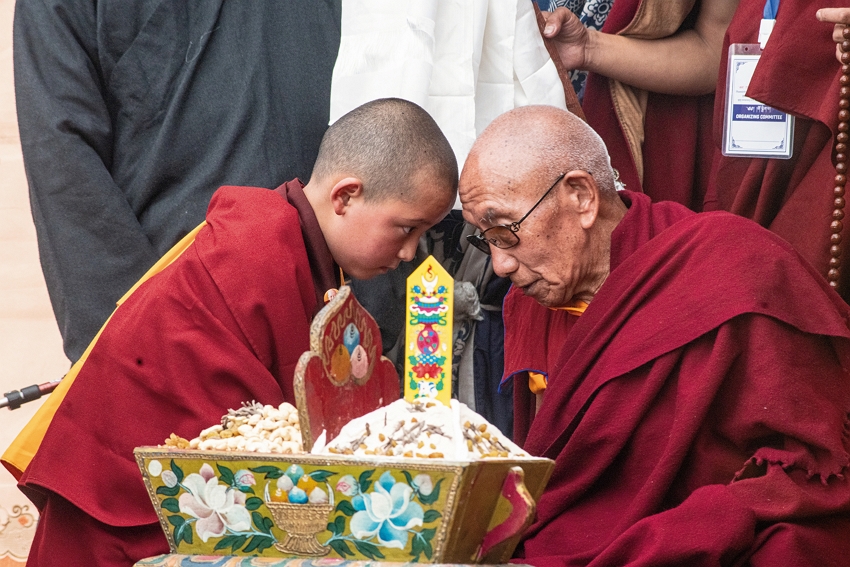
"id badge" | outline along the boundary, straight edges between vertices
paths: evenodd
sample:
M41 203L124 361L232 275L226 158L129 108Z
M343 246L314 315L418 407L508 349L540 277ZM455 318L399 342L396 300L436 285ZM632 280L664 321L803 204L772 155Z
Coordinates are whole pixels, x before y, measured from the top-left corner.
M729 48L723 139L722 152L724 156L753 157L763 157L781 159L787 159L792 156L793 144L794 117L746 96L746 92L762 52L759 44L732 44Z

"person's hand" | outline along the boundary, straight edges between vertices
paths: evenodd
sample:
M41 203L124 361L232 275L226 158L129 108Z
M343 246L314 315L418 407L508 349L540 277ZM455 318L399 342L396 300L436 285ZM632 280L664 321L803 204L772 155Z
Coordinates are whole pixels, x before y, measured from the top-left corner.
M587 68L587 47L589 39L589 31L569 9L561 7L550 13L543 12L546 22L543 33L544 37L554 40L559 54L566 69L570 70Z
M816 16L818 20L824 22L835 23L832 36L833 40L838 44L840 44L844 41L843 30L850 25L850 8L824 8L817 11ZM836 45L836 57L840 63L842 52L839 45Z

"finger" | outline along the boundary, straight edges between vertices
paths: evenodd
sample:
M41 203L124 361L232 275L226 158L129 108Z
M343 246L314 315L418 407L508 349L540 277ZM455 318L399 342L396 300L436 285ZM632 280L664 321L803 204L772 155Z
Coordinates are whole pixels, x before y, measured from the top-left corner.
M559 7L548 15L543 34L547 37L552 37L558 34L560 31L564 22L569 18L572 13L567 8Z
M560 30L560 23L556 18L552 16L552 13L546 14L544 13L546 23L542 34L546 37L552 37L556 35Z
M816 16L819 21L825 22L845 24L850 24L850 8L822 8L817 11Z
M836 43L841 43L844 39L843 34L843 30L847 27L843 24L836 24L833 29L832 38Z

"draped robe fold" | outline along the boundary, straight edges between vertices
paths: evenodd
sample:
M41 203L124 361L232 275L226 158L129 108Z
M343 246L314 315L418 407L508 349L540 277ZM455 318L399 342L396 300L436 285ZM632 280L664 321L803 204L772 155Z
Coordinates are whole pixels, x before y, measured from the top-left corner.
M322 289L334 284L334 264L300 184L296 179L275 190L227 186L215 192L207 214L207 225L200 230L193 244L167 268L141 285L113 314L57 411L38 450L20 481L20 488L38 505L41 515L29 563L41 565L129 565L139 559L169 550L132 453L136 446L161 444L172 432L189 439L219 420L224 412L250 400L272 405L294 400L292 377L299 356L309 349L309 324L319 306Z
M716 147L708 191L705 198L705 210L726 210L754 220L786 240L825 277L829 268L831 224L833 220L835 175L833 160L833 142L838 129L840 63L835 58L836 45L832 40L832 24L816 21L815 12L825 4L815 0L783 0L779 5L776 24L754 73L747 92L750 97L795 116L793 154L790 159L747 158L722 156L720 152L726 95L725 82L729 45L735 43L756 43L763 6L756 2L741 2L726 33L714 112L714 134ZM843 245L841 261L845 267L837 290L845 300L850 299L847 246Z
M625 192L622 199L631 207L612 235L611 273L581 318L535 306L533 301L512 291L506 303L506 374L538 369L550 375L545 396L536 417L529 403L518 403L516 419L526 451L556 460L555 471L539 503L537 517L518 551L519 561L536 565L838 565L850 555L850 504L848 418L850 410L850 310L816 272L786 242L748 220L724 212L694 214L672 203L651 204L646 195ZM540 333L547 328L560 332L560 344L544 340ZM513 391L528 390L520 379Z

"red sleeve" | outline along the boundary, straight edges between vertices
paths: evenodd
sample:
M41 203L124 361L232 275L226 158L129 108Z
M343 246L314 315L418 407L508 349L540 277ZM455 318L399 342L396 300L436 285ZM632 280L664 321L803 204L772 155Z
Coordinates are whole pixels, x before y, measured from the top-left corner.
M171 265L143 284L116 310L55 415L40 448L22 478L22 488L39 505L45 496L54 492L100 522L116 527L141 526L158 521L133 454L134 447L160 444L172 432L189 439L220 419L224 412L250 400L273 405L294 400L292 384L294 368L301 354L309 349L309 324L316 297L296 213L277 195L265 189L222 189L214 196L206 225L193 244Z
M838 362L837 353L846 348L845 341L806 333L766 315L741 315L680 349L614 379L597 390L556 457L556 468L538 507L538 522L532 527L521 551L521 562L543 567L558 565L620 566L837 565L835 558L850 558L850 482L846 476L850 459L850 388L847 373Z

